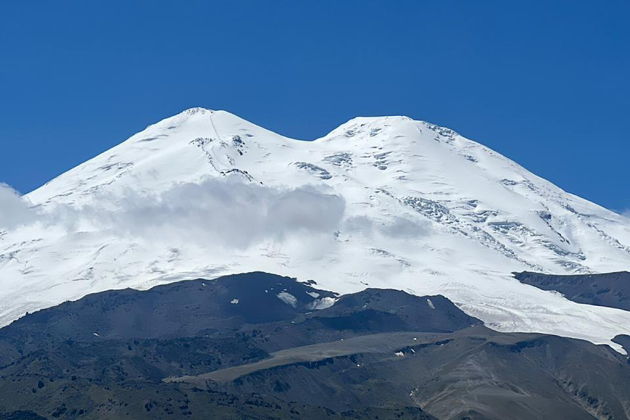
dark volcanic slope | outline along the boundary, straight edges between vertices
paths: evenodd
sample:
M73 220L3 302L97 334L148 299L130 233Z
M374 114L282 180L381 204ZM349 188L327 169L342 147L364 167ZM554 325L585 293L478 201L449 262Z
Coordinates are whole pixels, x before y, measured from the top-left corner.
M628 335L619 335L615 337L614 337L612 341L617 343L621 345L629 356L630 354L630 336Z
M222 419L390 419L471 418L518 419L541 418L552 412L555 419L629 418L630 411L630 366L626 357L605 346L597 346L587 342L537 334L503 334L488 329L441 296L415 297L400 291L372 289L342 297L313 287L313 282L305 283L265 273L251 273L210 280L184 281L144 291L127 290L103 292L26 316L0 331L0 419L26 419L160 419L165 418ZM337 303L324 309L314 309L334 299Z
M441 296L419 298L400 291L369 289L358 294L342 296L334 306L320 310L312 309L324 299L337 298L335 293L312 288L314 282L302 283L290 278L258 272L223 277L218 280L192 280L158 286L146 291L128 289L94 294L28 315L0 330L0 349L9 344L23 352L35 348L42 343L72 340L84 343L101 343L109 340L140 339L167 339L187 337L224 337L227 332L230 340L239 331L273 334L275 338L259 345L270 350L313 343L369 332L392 331L453 331L481 323L458 309L453 303ZM9 347L0 352L0 365L14 357ZM293 322L298 319L302 328L296 328Z
M259 272L222 277L220 281L200 280L185 281L158 286L146 291L127 289L91 294L77 301L69 302L31 314L18 320L0 331L0 338L14 335L18 336L22 334L39 335L43 330L52 337L86 341L101 341L105 339L138 338L162 338L204 335L215 330L238 328L247 323L265 323L291 320L298 314L308 312L317 300L308 293L317 294L319 298L336 296L332 292L315 289L308 284L298 282L292 279ZM293 305L285 303L277 295L281 293L291 294L295 300Z
M235 393L257 390L291 401L304 401L342 411L350 407L373 404L382 405L417 405L440 419L523 419L542 418L565 419L591 419L596 418L625 419L629 417L630 389L630 368L626 359L607 347L593 345L587 342L537 334L501 334L482 327L475 327L454 333L434 336L418 336L417 342L393 351L387 347L392 338L382 334L383 352L357 350L353 353L309 362L296 362L266 369L256 370L225 384L220 370L216 376L221 382L207 382L207 388Z
M630 310L630 272L623 271L614 273L579 275L552 275L529 272L514 273L515 277L522 283L529 284L544 290L551 290L559 292L568 299L580 303Z

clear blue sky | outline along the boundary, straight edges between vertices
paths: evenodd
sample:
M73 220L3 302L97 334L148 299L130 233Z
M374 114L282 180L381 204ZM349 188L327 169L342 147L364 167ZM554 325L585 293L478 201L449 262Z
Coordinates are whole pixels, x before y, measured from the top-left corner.
M353 116L401 114L445 125L504 154L569 191L616 210L630 209L630 80L630 1L468 1L371 1L367 0L319 1L32 1L0 1L0 180L24 192L116 144L148 124L192 106L228 110L258 124L291 137L306 139L317 138Z

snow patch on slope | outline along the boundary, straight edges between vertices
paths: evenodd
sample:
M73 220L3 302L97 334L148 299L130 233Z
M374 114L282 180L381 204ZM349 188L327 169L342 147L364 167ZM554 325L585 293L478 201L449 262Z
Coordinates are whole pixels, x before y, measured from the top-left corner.
M281 292L277 294L278 299L279 299L285 303L295 308L297 305L297 299L291 294L285 291Z

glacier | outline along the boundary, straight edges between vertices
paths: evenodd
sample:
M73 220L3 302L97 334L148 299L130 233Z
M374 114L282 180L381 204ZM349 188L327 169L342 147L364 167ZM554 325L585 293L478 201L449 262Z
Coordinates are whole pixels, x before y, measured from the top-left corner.
M193 108L152 125L113 148L76 167L16 200L23 220L3 223L0 207L0 326L31 312L100 291L127 288L145 289L172 281L259 270L316 281L319 287L345 294L372 287L400 289L416 295L444 295L491 328L508 332L537 332L579 338L621 349L609 340L619 334L630 334L630 311L575 303L558 294L519 283L510 273L524 270L558 274L621 271L630 268L630 219L560 189L498 153L447 128L401 116L355 118L313 142L286 138L227 112Z

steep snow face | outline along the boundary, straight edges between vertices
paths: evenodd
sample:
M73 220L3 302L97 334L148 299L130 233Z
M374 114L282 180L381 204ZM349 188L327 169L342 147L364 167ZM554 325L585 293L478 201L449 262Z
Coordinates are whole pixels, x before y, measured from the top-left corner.
M0 324L5 324L29 312L99 291L116 288L144 288L176 280L258 270L316 280L321 287L345 293L369 287L397 288L419 295L444 294L468 313L485 321L491 327L505 331L534 331L587 339L597 343L609 343L616 334L630 334L630 313L622 310L576 304L556 294L523 285L511 277L511 271L529 270L556 273L580 273L625 270L630 267L630 220L564 191L495 152L448 129L403 117L354 118L320 139L308 142L289 139L257 126L226 112L195 108L154 124L112 149L62 175L24 197L31 207L27 222L0 231Z

